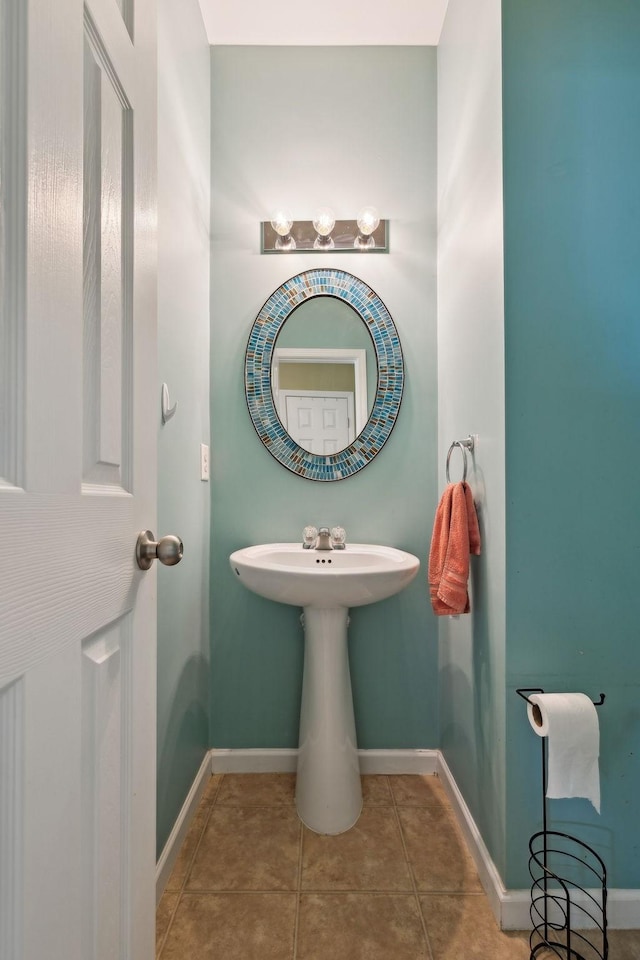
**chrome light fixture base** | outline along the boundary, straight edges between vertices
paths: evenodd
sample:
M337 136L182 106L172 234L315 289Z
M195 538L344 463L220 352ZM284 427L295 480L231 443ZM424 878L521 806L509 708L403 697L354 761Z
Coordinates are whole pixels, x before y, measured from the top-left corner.
M389 253L389 221L381 220L375 230L368 236L362 237L357 220L337 220L329 238L333 244L316 244L318 236L313 221L293 221L289 235L293 242L291 246L282 245L282 238L273 228L270 221L262 221L261 226L261 254L281 254L297 252L324 254L328 252L355 253Z

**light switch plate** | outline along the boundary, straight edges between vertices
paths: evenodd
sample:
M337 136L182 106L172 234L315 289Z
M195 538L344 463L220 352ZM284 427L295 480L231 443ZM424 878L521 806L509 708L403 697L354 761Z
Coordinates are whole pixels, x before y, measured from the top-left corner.
M209 446L206 444L200 444L200 449L201 481L209 481Z

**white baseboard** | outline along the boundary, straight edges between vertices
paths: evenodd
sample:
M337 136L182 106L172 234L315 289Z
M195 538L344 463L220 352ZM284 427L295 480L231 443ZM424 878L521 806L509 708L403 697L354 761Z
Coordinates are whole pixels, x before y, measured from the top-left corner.
M440 750L358 750L361 773L366 774L437 774L440 778L479 874L480 879L497 922L503 930L530 929L530 889L506 889L465 801ZM156 874L156 894L159 901L174 863L210 773L290 773L296 770L298 749L213 749L204 759L157 865ZM608 924L610 929L640 929L640 889L608 889Z
M438 750L384 749L377 750L358 750L361 774L412 774L433 775L437 773Z
M297 748L283 749L215 749L211 751L212 773L288 773L296 771L298 752ZM361 774L436 774L439 752L435 750L381 750L358 750Z
M211 769L213 774L226 773L291 773L296 771L298 752L296 748L272 749L257 748L253 749L226 749L212 748L211 753Z
M504 929L521 929L529 927L528 909L529 905L529 892L526 890L526 922L517 927L509 928L503 925L502 905L507 894L499 874L467 805L457 785L442 753L438 750L438 766L437 773L440 778L479 874L480 880L489 900L490 905L498 923Z
M462 795L442 754L438 751L438 772L479 873L480 879L497 922L502 930L531 930L530 908L531 898L529 889L506 889ZM607 893L608 925L610 929L640 929L640 889L609 889ZM599 891L590 891L597 901ZM582 901L588 908L589 902L584 897ZM576 897L575 904L580 907L581 901ZM550 912L549 918L554 919Z
M174 864L200 800L211 774L211 760L210 753L207 753L204 758L182 807L169 837L158 860L156 867L156 904L159 903Z
M607 917L609 929L640 929L640 889L607 889ZM530 890L506 890L500 904L500 918L496 917L503 930L531 930L530 907ZM572 922L574 929L593 928L593 924L589 922L583 923L585 916L580 910L581 906L594 915L594 900L600 902L601 891L595 889L587 891L593 899L589 900L582 891L573 893L571 900L575 908ZM563 920L563 916L559 908L555 910L550 903L548 917L550 922Z
M608 889L607 899L608 909L608 923L610 929L640 929L640 889Z

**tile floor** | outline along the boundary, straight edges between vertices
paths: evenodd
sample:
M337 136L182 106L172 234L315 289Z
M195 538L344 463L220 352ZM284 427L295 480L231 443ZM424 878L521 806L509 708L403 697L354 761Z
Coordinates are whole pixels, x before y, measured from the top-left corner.
M439 779L433 776L363 776L364 810L357 824L347 833L332 837L317 835L300 824L294 805L295 776L286 774L226 774L211 777L157 910L157 960L529 960L528 933L502 933L497 927ZM609 960L639 960L640 931L611 931Z

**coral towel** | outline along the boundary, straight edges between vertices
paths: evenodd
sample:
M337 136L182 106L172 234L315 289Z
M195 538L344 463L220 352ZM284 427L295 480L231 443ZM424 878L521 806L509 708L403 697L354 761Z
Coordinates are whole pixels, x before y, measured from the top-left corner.
M431 601L435 615L450 615L470 612L468 591L469 561L470 554L480 555L481 545L477 516L470 487L465 481L447 485L437 508L429 556L428 573Z

